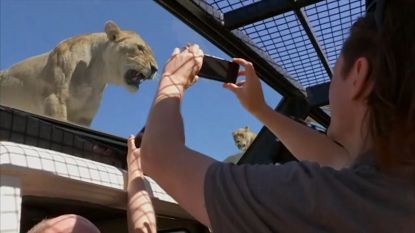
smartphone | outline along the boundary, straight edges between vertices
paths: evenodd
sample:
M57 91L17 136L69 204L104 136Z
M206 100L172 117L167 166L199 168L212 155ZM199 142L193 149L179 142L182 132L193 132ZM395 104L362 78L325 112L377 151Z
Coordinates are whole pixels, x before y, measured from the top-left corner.
M208 55L204 55L203 61L201 69L198 74L199 77L201 77L222 82L227 83L236 83L238 75L239 68L239 64L219 58Z
M141 147L141 143L142 139L145 129L145 127L144 127L136 134L135 138L135 142L136 148L140 148Z

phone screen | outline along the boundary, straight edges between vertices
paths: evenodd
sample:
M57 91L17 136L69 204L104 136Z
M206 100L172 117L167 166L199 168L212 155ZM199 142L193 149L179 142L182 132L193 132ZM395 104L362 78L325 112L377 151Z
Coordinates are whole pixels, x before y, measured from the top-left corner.
M236 83L236 82L238 75L239 68L239 64L214 57L207 55L205 55L203 59L203 63L198 75L201 77L227 83Z

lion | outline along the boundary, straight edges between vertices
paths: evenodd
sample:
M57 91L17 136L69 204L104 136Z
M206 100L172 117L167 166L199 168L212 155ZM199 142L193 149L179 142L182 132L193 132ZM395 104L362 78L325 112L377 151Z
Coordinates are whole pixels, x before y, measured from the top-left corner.
M238 148L240 152L234 155L228 156L224 161L224 162L231 163L237 163L244 153L254 140L255 139L257 135L246 126L238 129L233 132L232 134L235 144Z
M257 135L246 126L247 127L240 128L236 130L232 133L235 144L238 148L240 150L243 152L247 150L247 149L251 144L253 142Z
M23 60L6 70L0 71L0 104L51 117L61 120L75 123L86 126L90 125L99 108L105 87L109 84L122 85L132 92L136 92L139 88L141 81L154 79L158 66L151 47L134 31L121 30L115 22L109 20L105 25L105 32L80 35L62 41L52 51Z

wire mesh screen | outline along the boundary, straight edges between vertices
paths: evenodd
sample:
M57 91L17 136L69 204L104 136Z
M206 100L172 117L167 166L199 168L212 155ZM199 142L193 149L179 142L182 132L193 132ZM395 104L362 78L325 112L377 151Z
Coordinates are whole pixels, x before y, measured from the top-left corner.
M25 114L19 111L16 111L9 108L4 108L0 107L0 141L10 141L52 150L88 159L126 169L125 157L126 153L125 148L123 149L112 147L103 143L84 137L53 124Z
M250 39L261 49L266 53L290 75L295 80L301 84L304 88L329 81L329 77L315 49L312 45L309 38L297 17L296 13L292 11L263 20L238 28L238 29L247 34ZM314 32L314 34L328 60L330 66L333 67L342 47L343 42L347 37L351 26L354 21L365 12L365 0L359 0L342 1L336 0L326 0L305 7L304 10L309 22L309 26ZM255 0L206 0L207 3L223 13L225 13L259 1Z
M228 11L234 10L247 5L257 2L261 1L259 0L215 0L206 0L206 2L210 4L210 5L223 13L230 12Z
M244 32L264 51L280 65L284 68L287 73L304 87L312 86L319 83L323 83L329 80L328 76L317 54L303 29L294 12L287 12L287 13L260 21L254 23L240 28Z
M361 0L340 1L336 0L331 0L329 1L324 1L311 5L307 6L304 8L313 29L317 38L324 50L328 59L330 66L334 66L336 60L340 53L343 43L348 36L350 28L356 19L364 14L365 10L365 1Z

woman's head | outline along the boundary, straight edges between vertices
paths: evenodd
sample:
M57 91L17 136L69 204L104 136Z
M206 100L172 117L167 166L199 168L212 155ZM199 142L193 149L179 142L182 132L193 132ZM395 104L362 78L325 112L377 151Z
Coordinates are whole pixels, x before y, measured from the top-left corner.
M353 25L350 36L345 43L338 63L341 62L341 75L347 77L349 73L355 69L358 61L365 61L368 67L363 87L357 97L362 98L367 108L366 116L367 124L367 134L370 139L379 166L384 170L408 168L414 170L415 162L415 19L413 15L415 11L415 3L411 0L395 0L386 2L385 7L382 28L378 28L377 24L373 15L369 14L361 18Z
M50 219L46 219L37 224L28 231L28 233L100 233L100 230L91 222L87 219L81 216L73 214L66 214Z

